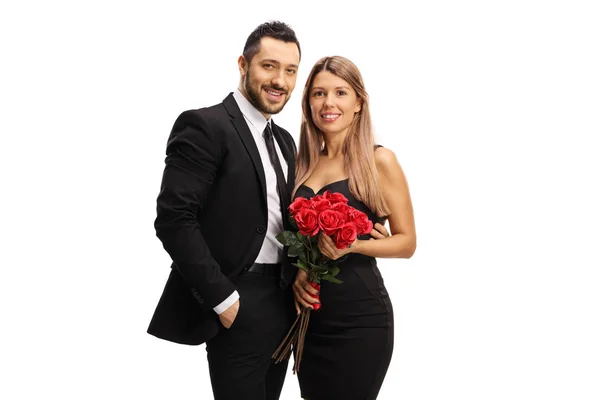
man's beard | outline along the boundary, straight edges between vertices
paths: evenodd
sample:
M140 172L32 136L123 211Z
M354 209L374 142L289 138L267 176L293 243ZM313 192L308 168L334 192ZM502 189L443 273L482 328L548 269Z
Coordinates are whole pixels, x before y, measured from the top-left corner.
M260 95L260 91L262 91L263 87L261 86L258 92L253 89L250 83L251 81L250 69L248 67L248 72L245 77L244 82L244 87L249 98L254 107L262 113L271 115L279 113L283 108L289 99L289 98L286 99L287 92L282 88L270 86L264 88L285 92L281 95L284 96L284 100L283 104L279 105L273 105L266 103Z

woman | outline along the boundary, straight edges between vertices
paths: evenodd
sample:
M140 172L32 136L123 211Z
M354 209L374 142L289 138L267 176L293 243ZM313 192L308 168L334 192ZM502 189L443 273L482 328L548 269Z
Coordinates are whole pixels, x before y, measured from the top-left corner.
M294 195L309 198L327 191L341 193L349 199L348 204L366 213L375 225L388 219L391 236L371 241L367 235L360 237L346 249L338 250L329 236L319 236L319 247L322 253L333 260L349 254L341 264L338 278L342 280L342 284L322 282L319 295L323 307L312 313L305 341L301 368L298 374L302 397L309 400L329 399L360 400L376 398L390 362L393 348L393 315L392 306L374 257L411 258L417 246L412 206L408 186L402 170L392 150L374 145L368 99L360 72L354 64L346 58L335 56L322 58L312 69L304 89L302 104L303 112ZM308 284L306 272L299 270L293 286L297 312L301 306L313 308L315 289Z

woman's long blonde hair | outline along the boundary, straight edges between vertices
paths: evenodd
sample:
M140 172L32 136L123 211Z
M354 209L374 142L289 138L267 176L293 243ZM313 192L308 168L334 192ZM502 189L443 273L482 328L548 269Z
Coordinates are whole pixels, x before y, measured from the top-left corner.
M344 168L349 177L349 186L351 194L366 205L379 216L384 216L388 214L389 210L383 197L377 176L377 169L375 163L374 139L369 108L368 97L360 71L350 60L340 56L334 56L321 58L311 70L304 88L302 100L302 107L303 115L300 136L298 156L296 164L296 184L294 192L310 177L318 162L325 145L323 134L314 123L309 105L310 89L317 74L323 71L327 71L347 82L355 91L362 105L360 111L356 113L345 140L342 149L344 157Z

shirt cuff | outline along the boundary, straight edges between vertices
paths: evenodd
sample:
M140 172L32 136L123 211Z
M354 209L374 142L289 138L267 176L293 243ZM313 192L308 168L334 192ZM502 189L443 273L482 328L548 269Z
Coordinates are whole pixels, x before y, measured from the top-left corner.
M221 314L225 311L239 299L239 293L235 290L231 295L218 305L213 308L213 309L217 314Z

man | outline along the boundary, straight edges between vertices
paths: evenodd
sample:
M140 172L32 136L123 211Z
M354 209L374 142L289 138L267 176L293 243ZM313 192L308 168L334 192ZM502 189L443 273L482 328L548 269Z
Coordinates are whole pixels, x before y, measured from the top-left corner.
M171 273L148 330L150 334L173 342L196 345L206 342L212 387L215 399L279 399L286 372L287 363L273 364L270 358L289 328L294 316L291 290L287 289L296 274L295 268L284 262L282 247L274 237L281 231L289 228L283 214L289 204L294 182L296 148L292 136L272 121L271 116L282 110L295 86L300 57L300 46L293 30L282 22L268 22L257 27L250 35L238 62L240 81L238 89L215 106L183 112L176 120L167 145L167 156L161 189L157 202L156 232L173 261Z

